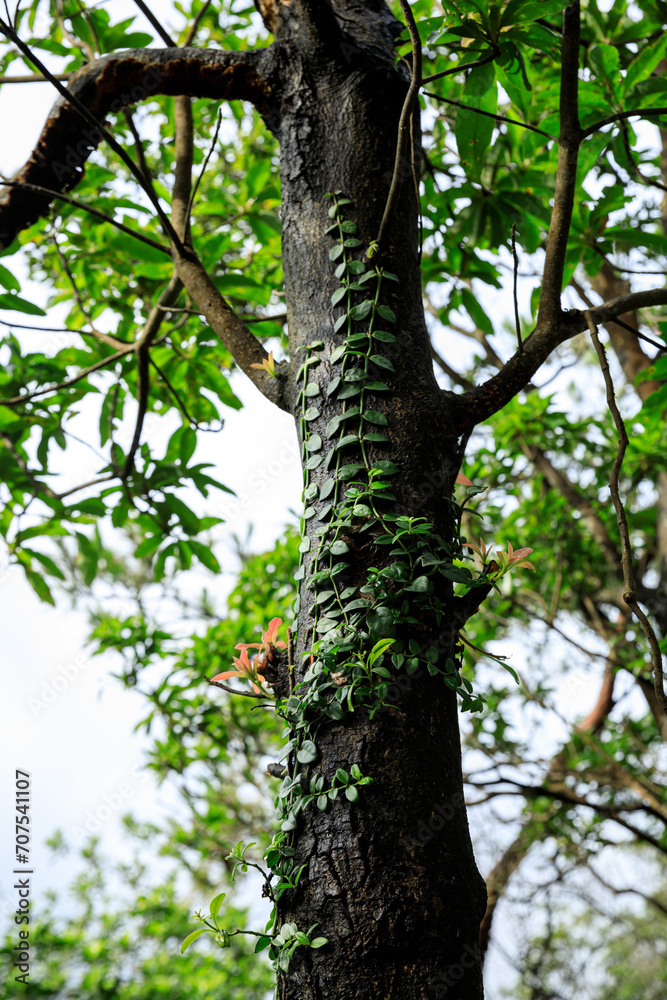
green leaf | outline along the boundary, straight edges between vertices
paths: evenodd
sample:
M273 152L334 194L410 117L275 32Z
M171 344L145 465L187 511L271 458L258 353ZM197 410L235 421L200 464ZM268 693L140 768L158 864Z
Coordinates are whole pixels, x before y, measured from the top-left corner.
M378 366L390 371L390 372L394 372L394 366L390 360L380 355L375 354L370 356L370 360Z
M305 740L301 747L297 753L297 760L301 763L307 764L316 760L318 756L318 752L315 744L310 740Z
M211 901L209 905L210 915L214 923L217 917L221 906L226 894L224 892L215 896Z
M382 426L388 426L388 419L383 413L373 410L367 410L362 413L363 419L375 425Z
M455 137L462 165L470 178L476 181L480 181L482 172L488 152L494 127L494 120L484 115L478 114L474 108L494 114L497 110L497 89L495 79L495 68L492 63L470 69L464 90L462 102L472 107L456 109Z
M382 304L377 306L377 311L380 316L384 319L389 322L396 323L396 315L392 309L388 306Z
M349 313L349 317L353 320L357 321L365 319L370 313L373 307L373 301L369 299L353 307Z
M44 310L13 293L0 293L0 310L11 310L27 314L41 316L46 316Z
M663 32L657 40L650 44L645 45L629 66L622 84L624 94L628 95L637 84L649 78L656 69L667 52L667 34Z
M181 954L183 954L191 944L204 934L210 934L215 933L210 929L203 927L204 928L199 928L190 933L183 941L181 947Z
M17 292L20 291L20 284L13 274L8 269L2 265L0 265L0 285L9 290Z

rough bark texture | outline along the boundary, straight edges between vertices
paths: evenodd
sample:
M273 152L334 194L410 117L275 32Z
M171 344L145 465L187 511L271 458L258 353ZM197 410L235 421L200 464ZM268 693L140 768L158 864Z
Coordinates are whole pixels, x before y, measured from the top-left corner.
M473 857L463 797L456 697L441 682L426 675L397 684L390 700L399 705L370 720L358 713L321 730L317 741L325 776L356 762L373 780L355 805L339 800L327 813L302 813L297 840L298 862L308 864L297 893L281 904L281 917L306 927L314 922L331 943L321 951L299 950L281 987L284 998L420 998L444 996L469 1000L482 996L477 937L486 894ZM364 15L365 26L340 21L350 32L314 62L298 48L304 29L286 7L277 34L278 43L289 45L290 57L281 67L283 102L273 126L280 140L283 199L283 247L291 357L298 359L297 347L317 339L325 343L311 378L321 384L319 425L311 427L325 438L325 426L341 405L327 401L326 386L339 369L329 363L332 350L344 339L332 330L340 310L332 308L329 295L338 287L330 259L326 192L340 190L353 201L350 211L364 245L376 238L392 174L398 120L407 89L407 80L392 67L390 47L398 26L383 4ZM397 374L379 373L393 391L375 396L371 405L387 414L391 446L378 446L377 457L395 460L401 472L393 481L400 511L430 518L442 531L451 530L445 496L450 494L460 458L460 434L434 378L423 312L418 257L418 211L409 172L390 234L391 254L384 264L400 277L400 285L388 285L386 302L396 311L398 342L387 350ZM351 539L354 555L351 575L361 582L368 565L376 565L381 552L363 536ZM453 618L441 636L415 633L420 642L437 643L446 657L455 655L457 630ZM298 623L302 646L312 623L304 610ZM308 593L302 594L302 608L309 608Z

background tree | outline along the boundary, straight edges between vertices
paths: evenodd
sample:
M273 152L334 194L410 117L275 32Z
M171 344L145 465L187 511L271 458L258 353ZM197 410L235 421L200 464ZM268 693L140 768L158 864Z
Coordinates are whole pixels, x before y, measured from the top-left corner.
M139 564L157 580L197 559L214 572L217 564L203 536L214 521L194 514L178 491L189 481L203 494L219 484L193 459L197 430L216 425L219 403L235 405L221 367L237 364L267 397L296 416L306 476L293 663L272 649L272 683L291 731L287 769L278 797L281 829L268 860L276 875L277 917L267 936L284 996L480 996L476 948L485 895L472 855L462 794L455 692L466 710L488 706L470 725L471 783L487 800L512 793L527 802L523 827L491 874L483 945L498 898L532 844L547 837L585 857L619 831L664 852L665 805L656 746L665 730L661 654L639 600L664 631L665 489L660 308L665 302L661 206L633 185L664 186L658 145L639 153L631 118L660 123L663 107L664 10L656 2L604 12L596 4L452 3L434 15L427 3L402 7L411 43L387 6L294 2L259 9L274 43L258 48L251 19L219 25L219 8L205 3L177 40L150 14L162 50L100 11L54 6L49 37L29 37L36 4L0 24L7 41L3 70L20 58L63 93L27 166L7 186L0 213L7 262L20 231L33 272L49 275L77 346L35 352L8 334L1 453L8 500L1 524L11 550L42 597L50 599L47 578L63 576L48 538L75 537L83 579L114 572L114 560L90 524L106 514L131 537ZM482 651L508 628L511 620L565 635L576 620L606 644L599 703L544 759L510 732L517 710L553 712L554 664L534 662L518 690L483 672ZM72 414L88 396L102 394L98 442L105 455L85 483L55 484L52 446L65 447ZM566 385L557 365L589 363L583 332L590 331L603 371L611 412L593 417L585 398L564 409L531 381L541 369ZM534 275L533 322L522 331L517 303L513 348L491 321L486 301L519 256ZM140 607L136 624L99 620L98 642L132 649L131 684L170 638ZM189 728L217 743L222 725L187 693L175 715L161 708L171 730L164 767L181 773L189 763ZM491 492L483 507L493 534L509 547L486 558L467 510L450 498L465 448L474 433L469 472ZM468 373L435 355L451 386L440 389L433 374L423 303L436 320L483 347ZM644 405L625 401L633 435L627 450L597 332L603 323L623 373ZM278 223L274 141L256 119L233 110L243 140L214 122L220 100L250 102L280 145L281 217ZM290 359L276 365L248 324L270 315L277 336L283 284ZM183 419L161 459L144 433L146 417L175 408ZM619 671L643 693L649 714L610 715ZM529 548L539 552L539 582L527 593L504 574ZM36 312L5 267L3 307ZM461 629L502 577L500 596L462 638ZM328 946L291 949L314 923ZM64 57L63 73L51 74L38 50ZM480 560L467 569L459 519ZM117 434L126 406L134 428L124 449ZM141 102L140 125L163 142L144 142L129 107ZM632 509L632 537L624 530L619 486ZM563 287L576 291L585 309L564 309ZM282 227L282 273L276 264L278 230ZM422 136L416 110L428 100ZM226 51L205 46L224 36ZM640 558L631 578L632 544Z

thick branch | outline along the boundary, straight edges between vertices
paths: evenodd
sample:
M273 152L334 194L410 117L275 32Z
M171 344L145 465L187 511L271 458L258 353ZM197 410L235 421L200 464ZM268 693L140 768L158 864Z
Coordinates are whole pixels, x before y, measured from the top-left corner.
M108 114L118 113L125 107L159 94L247 100L263 111L269 111L270 89L261 67L267 67L273 56L270 49L253 52L226 52L217 50L190 48L167 48L162 50L142 49L109 55L87 65L71 77L68 90L101 126ZM14 180L60 192L70 190L80 179L85 161L103 138L102 131L87 124L77 109L62 97L54 105L33 154ZM53 195L35 196L34 192L13 188L0 195L0 248L8 246L20 231L47 213Z
M253 364L261 365L268 355L261 343L236 314L217 289L201 264L194 256L180 256L175 255L176 272L198 309L204 316L208 324L231 354L240 368L269 400L282 408L288 408L283 398L284 378L271 376L267 371L253 368Z
M453 397L452 404L458 412L457 426L460 433L470 432L474 426L497 412L523 388L556 347L589 328L584 312L577 310L572 310L561 315L559 321L548 324L540 324L524 344L524 349L509 359L501 371L481 385L464 394ZM588 311L591 318L596 325L604 324L630 311L667 304L667 287L631 293L611 300Z
M582 136L579 122L578 107L578 83L580 28L580 5L578 1L565 8L563 19L562 53L560 95L560 123L559 148L554 203L550 223L538 315L541 323L554 323L561 315L561 295L567 244L576 192L577 159Z

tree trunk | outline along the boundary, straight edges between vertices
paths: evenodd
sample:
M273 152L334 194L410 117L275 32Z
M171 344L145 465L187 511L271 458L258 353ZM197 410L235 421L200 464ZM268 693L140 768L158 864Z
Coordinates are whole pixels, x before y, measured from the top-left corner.
M318 729L318 771L330 782L338 769L356 765L373 780L355 803L339 797L324 813L310 807L301 814L294 841L297 865L307 864L297 890L282 897L279 923L295 922L301 930L317 922L316 933L330 939L322 951L297 949L279 995L285 998L459 998L469 1000L483 996L477 934L485 906L485 888L474 861L464 802L456 694L424 669L416 676L394 672L387 701L396 706L375 714L355 712ZM341 412L341 403L326 391L341 365L331 363L331 353L345 338L332 330L341 310L331 306L331 295L339 286L329 254L334 245L326 195L335 190L351 200L345 215L357 224L361 253L377 235L393 171L399 117L408 85L392 66L390 52L376 49L362 37L313 63L291 48L279 124L272 123L280 139L283 201L283 257L292 363L290 396L298 429L303 429L296 371L306 355L298 349L314 340L323 342L307 379L319 383L321 393L312 399L321 415L307 426L322 437L325 451L335 446L326 436L327 421ZM392 391L371 396L373 408L387 416L390 444L373 446L372 460L391 459L400 470L392 479L396 512L427 518L445 538L452 538L451 493L461 454L459 434L433 373L422 303L418 248L418 208L409 165L381 264L398 276L399 283L384 282L382 301L395 311L397 343L382 348L396 372L376 371ZM369 567L382 565L388 551L373 543L371 534L346 534L351 551L344 581L362 587ZM425 616L411 630L421 649L435 645L443 660L456 657L458 627L452 598L451 615L437 627ZM311 649L313 589L307 575L301 586L298 651ZM396 26L386 8L375 17L389 40ZM304 525L314 544L322 524L316 515ZM332 474L319 465L310 479L319 486ZM353 446L346 451L346 462L358 459ZM315 499L317 515L327 505Z

